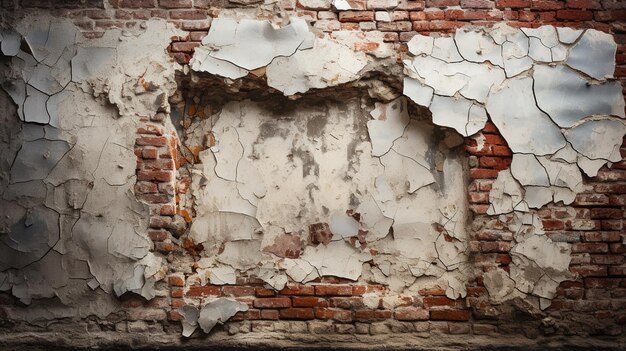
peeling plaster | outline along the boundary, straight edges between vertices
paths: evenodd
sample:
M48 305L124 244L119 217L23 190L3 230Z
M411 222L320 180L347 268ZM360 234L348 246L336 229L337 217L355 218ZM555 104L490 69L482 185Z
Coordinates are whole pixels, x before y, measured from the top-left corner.
M10 318L27 320L32 323L42 323L57 318L94 315L104 317L119 308L120 303L112 297L132 292L149 299L155 296L154 283L164 277L164 261L150 252L152 244L146 234L149 214L147 206L136 199L134 193L136 157L134 152L137 124L136 115L154 115L163 106L156 97L174 92L174 68L165 50L175 30L160 21L145 22L144 30L133 32L107 31L103 38L87 41L69 21L34 15L17 24L14 31L3 31L1 47L3 55L11 57L9 66L2 71L2 86L16 105L19 120L3 123L3 128L16 134L12 140L3 139L1 172L3 181L1 197L3 213L0 236L0 268L3 291L9 290L29 307L25 309L13 307L6 310ZM137 87L140 81L150 82L148 91Z

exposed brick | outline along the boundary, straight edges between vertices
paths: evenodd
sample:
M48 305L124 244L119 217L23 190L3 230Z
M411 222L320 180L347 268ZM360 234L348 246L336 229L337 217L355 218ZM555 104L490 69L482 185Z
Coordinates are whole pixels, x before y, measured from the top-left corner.
M339 13L339 21L344 22L357 22L370 21L374 21L374 11L343 11Z
M499 171L495 169L488 169L476 168L470 170L470 177L473 179L493 179L497 178Z
M208 15L207 15L206 11L202 10L195 9L191 10L174 10L170 11L170 17L171 19L194 20L199 20L206 19Z
M609 251L608 248L608 244L604 243L574 243L576 244L572 244L571 248L573 253L577 253L581 252L588 253L606 253Z
M348 285L319 285L315 287L315 295L322 296L352 296L352 286Z
M510 242L500 241L495 241L491 242L482 242L480 246L481 246L481 251L485 253L504 253L509 252L511 248L511 244Z
M573 10L566 9L562 10L558 10L556 13L556 17L558 20L579 21L587 21L593 19L593 14L591 11L577 10Z
M460 4L460 0L426 0L426 7L440 7L459 6Z
M449 307L455 307L457 308L464 307L465 301L460 299L454 300L449 298L445 296L428 296L423 298L423 304L425 308Z
M430 318L433 320L459 321L468 321L470 317L470 312L467 310L430 310Z
M264 309L262 309L260 314L260 318L262 319L271 320L278 320L279 318L279 314L278 310Z
M356 285L354 286L353 287L353 295L362 295L366 293L374 292L381 293L385 291L386 290L385 286L381 285Z
M173 274L168 277L168 282L170 286L184 286L185 282L185 276L182 274Z
M394 316L396 320L405 321L410 321L429 320L429 311L425 309L407 308L403 308L401 309L396 309L394 312Z
M315 293L315 288L314 286L306 285L292 284L288 284L284 289L280 291L281 294L286 295L295 295L299 296L308 295L314 295Z
M582 266L574 266L570 267L570 271L578 274L582 277L599 276L608 276L608 270L606 266L592 265L584 265Z
M286 319L307 320L314 319L315 317L314 310L311 308L288 308L279 310L279 314L281 319Z
M460 4L462 8L472 8L489 9L494 7L494 1L490 0L460 0Z
M196 47L200 46L200 42L175 42L171 44L171 48L173 52L183 52L192 53Z
M617 218L622 218L623 214L623 210L616 208L592 208L591 211L591 218L594 219Z
M584 241L591 242L618 242L622 240L619 232L614 232L608 231L610 232L587 232L583 233L583 237Z
M253 287L241 286L224 286L223 288L222 286L222 291L223 295L228 296L240 297L245 296L255 296L255 288Z
M250 309L246 311L240 311L235 314L230 320L232 321L253 320L257 320L261 318L260 313L262 312L259 310L254 309Z
M167 143L167 138L162 136L143 136L136 139L136 145L147 146L165 146Z
M607 195L599 194L580 194L575 197L574 205L581 206L592 206L605 205L609 204L609 198Z
M186 294L186 296L193 297L199 297L211 295L215 295L217 296L221 295L221 290L219 286L194 286L190 287Z
M499 8L529 8L533 5L532 4L531 0L496 0L496 6Z
M159 0L159 6L165 8L188 8L192 7L192 0Z
M254 300L253 304L255 308L286 308L291 306L291 299L288 297L275 297L273 298L258 298Z
M321 307L319 308L314 308L315 317L319 319L331 319L343 322L349 322L353 320L352 311L332 308L325 308Z
M328 301L322 298L314 297L293 297L292 302L293 306L296 307L328 307L329 305Z
M374 322L388 319L392 317L392 311L388 310L355 310L355 320L361 322Z

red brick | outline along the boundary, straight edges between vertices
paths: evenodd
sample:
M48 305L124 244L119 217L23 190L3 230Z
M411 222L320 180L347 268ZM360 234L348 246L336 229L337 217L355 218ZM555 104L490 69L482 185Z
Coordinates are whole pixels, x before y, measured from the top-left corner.
M386 290L385 286L381 285L357 285L353 286L353 295L362 295L366 293L372 292L376 292L380 293L385 291Z
M352 286L348 285L316 285L315 288L315 295L322 296L352 296Z
M163 136L143 136L136 139L136 145L147 146L165 146L167 143L167 138Z
M111 5L116 8L138 8L136 9L149 8L156 7L156 0L116 0L114 1L110 1Z
M608 274L607 266L589 265L584 265L582 266L571 266L570 269L571 272L579 274L582 277L590 277L607 276Z
M190 53L194 52L195 48L201 45L200 44L199 42L176 42L171 44L171 50L174 52L185 52Z
M489 193L487 192L469 192L469 202L471 203L488 204L489 202Z
M355 310L355 320L361 322L374 322L389 319L392 317L392 311L388 310Z
M314 297L293 297L293 299L292 303L294 307L328 307L329 305L328 301L322 298Z
M608 269L609 272L607 273L611 276L626 276L626 266L622 265L620 266L609 266Z
M362 297L333 297L329 299L329 303L331 307L335 307L340 308L347 309L362 308L364 305Z
M536 10L540 10L544 11L549 10L558 10L564 8L565 4L563 1L545 0L533 0L532 4L532 8Z
M495 241L491 242L482 242L480 246L481 246L481 251L484 253L505 253L509 252L511 248L511 244L510 242L502 241Z
M291 299L288 297L276 297L274 298L259 298L254 300L254 308L286 308L291 306Z
M593 19L593 12L589 11L579 10L567 10L557 10L556 16L558 20L579 21L587 21Z
M166 205L161 206L159 210L159 215L164 216L173 216L176 214L176 210L175 206L170 204L166 204Z
M158 156L158 150L154 148L144 148L142 151L142 157L145 159L156 159Z
M261 319L272 320L278 320L279 318L279 314L278 310L264 309L262 309L261 312L260 317Z
M591 211L591 218L594 219L617 218L622 218L623 214L622 210L618 208L592 208Z
M499 170L493 169L487 169L475 168L470 170L470 177L473 179L496 179L499 172Z
M271 289L267 289L262 287L256 287L255 290L255 296L260 297L272 297L276 295L276 291Z
M148 230L148 235L152 241L162 241L168 238L169 234L169 232L165 230L151 230L149 232Z
M569 8L582 9L601 9L601 6L599 1L595 0L567 0L567 7Z
M543 220L542 221L543 229L547 231L562 230L565 228L565 224L562 220L552 219L545 219Z
M143 171L137 171L137 180L142 181L158 181L165 182L173 180L173 175L171 171L149 170Z
M423 296L444 296L446 291L446 289L442 287L438 286L432 286L434 287L424 288L419 290L418 293Z
M315 317L314 310L311 308L288 308L279 310L279 314L281 319L286 319L307 320L314 319Z
M168 13L170 13L170 17L171 19L194 20L202 20L207 19L208 15L206 11L195 9L196 10L191 9L189 10L173 10Z
M503 170L509 168L512 160L511 158L496 157L488 156L483 156L479 158L479 166L482 168L491 168L499 170Z
M185 282L185 276L182 274L173 274L168 277L168 282L170 286L184 286Z
M607 195L599 194L580 194L575 197L574 205L581 206L592 206L605 205L609 204L609 199Z
M618 288L624 280L619 278L584 278L584 285L586 289L592 288L596 288L609 289Z
M604 243L574 243L576 244L572 244L571 248L573 253L606 253L609 251L608 248L608 244Z
M159 6L165 8L188 8L192 7L192 1L190 0L159 0Z
M462 8L472 8L489 9L494 7L494 2L490 0L460 0L460 4Z
M440 7L459 6L460 4L460 0L426 0L426 7Z
M429 20L431 21L416 21L412 22L414 31L451 31L464 26L464 22L448 21L435 21Z
M292 284L288 284L284 289L280 291L280 294L285 295L295 295L299 296L308 295L314 295L315 293L315 289L313 286L301 285Z
M388 32L397 32L410 31L412 28L412 23L409 21L400 21L398 22L378 22L377 24L377 28L379 31Z
M583 237L584 241L591 242L618 242L622 240L619 232L614 232L609 231L605 232L587 232L583 233Z
M184 289L179 287L175 287L177 288L171 288L170 291L170 297L175 298L180 298L184 297Z
M611 243L609 245L611 253L617 253L622 254L626 253L626 245L622 243Z
M374 21L374 11L343 11L339 13L339 21L344 22L357 22L370 21Z
M450 307L458 307L456 308L464 307L465 301L460 299L456 300L451 299L445 296L428 296L423 298L423 304L425 308Z
M337 309L329 308L314 308L315 317L318 319L331 319L343 322L348 322L352 321L352 311L348 310Z
M496 0L496 4L498 8L529 8L533 5L532 4L531 0Z
M613 265L618 265L624 263L625 259L625 255L609 255L603 254L601 255L591 255L590 257L590 261L592 264Z
M194 286L190 287L186 294L186 296L193 297L198 297L210 295L214 295L218 296L221 295L221 290L219 286Z
M408 321L429 320L429 311L425 309L407 308L401 309L395 309L394 314L396 320L404 321Z
M140 181L135 184L134 189L136 193L142 194L157 193L158 191L158 187L156 183Z
M256 320L261 319L260 310L252 309L250 309L246 311L240 311L235 314L230 320L233 321L254 320Z
M147 203L154 204L164 204L170 202L170 198L168 195L162 194L140 194L136 196L138 199Z
M245 296L255 296L255 288L253 287L239 286L224 286L222 289L223 295L228 296L240 297Z
M433 320L459 321L468 321L470 318L470 312L467 310L430 310L430 318Z

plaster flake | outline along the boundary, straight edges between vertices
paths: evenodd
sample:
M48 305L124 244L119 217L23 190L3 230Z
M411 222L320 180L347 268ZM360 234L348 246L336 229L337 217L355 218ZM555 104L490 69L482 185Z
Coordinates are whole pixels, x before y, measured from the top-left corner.
M324 39L316 39L313 48L306 50L300 50L288 57L276 57L267 67L266 73L268 86L275 88L287 95L293 95L299 93L304 93L311 89L320 89L335 86L356 80L360 71L366 66L367 60L364 53L354 51L345 45L332 40Z
M598 80L604 80L608 78L612 78L615 68L615 57L617 46L612 35L595 30L586 30L570 50L570 53L566 61L568 66L589 76Z
M599 84L591 84L574 70L562 65L554 67L540 65L535 67L533 75L535 96L537 100L537 106L550 116L553 121L563 128L569 128L575 125L582 119L586 117L600 115L610 115L624 118L624 100L621 93L621 85L616 81Z
M218 298L204 305L199 309L193 306L185 306L177 310L183 317L182 323L183 327L182 335L186 337L190 337L199 325L204 333L208 334L218 323L222 324L232 317L238 312L244 312L248 310L248 305L244 303L225 298Z
M390 104L383 105L379 104L376 109L371 112L373 120L367 122L368 132L372 141L372 156L380 156L387 153L396 139L400 138L409 122L409 117L407 109L406 100L400 97Z
M275 28L270 22L247 19L237 20L230 18L217 18L213 20L208 35L202 39L202 46L194 55L191 62L191 68L197 71L203 71L234 79L245 76L249 71L267 66L276 58L282 56L291 56L298 50L308 49L312 46L313 34L309 32L308 26L303 19L295 17L290 20L290 24L280 28ZM249 55L252 51L255 55Z

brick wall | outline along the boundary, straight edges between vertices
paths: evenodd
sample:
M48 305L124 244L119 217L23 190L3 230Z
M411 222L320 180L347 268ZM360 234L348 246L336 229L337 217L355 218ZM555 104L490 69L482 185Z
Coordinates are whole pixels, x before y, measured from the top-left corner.
M422 290L407 299L399 306L389 310L381 300L376 308L365 307L363 294L369 291L383 291L385 287L377 285L354 285L339 279L323 278L306 285L290 284L281 291L267 290L258 279L239 277L235 286L203 285L185 278L192 272L194 243L178 239L192 218L179 202L189 185L188 177L176 171L186 162L178 153L176 135L167 128L164 114L140 120L144 124L138 130L135 153L138 157L136 195L151 206L150 237L155 243L155 249L165 256L187 259L188 267L173 267L164 288L165 295L147 303L133 297L124 297L129 312L119 320L139 320L176 321L181 318L174 309L184 305L184 298L199 300L207 296L230 296L249 304L250 310L235 316L233 320L253 320L252 328L277 320L331 320L335 332L376 332L373 322L395 320L410 331L419 331L428 320L431 328L454 334L488 334L496 332L516 332L511 326L498 321L486 299L487 293L479 278L469 284L467 298L450 301L439 286ZM325 32L342 30L381 31L386 33L385 41L397 43L399 51L404 51L404 43L417 33L450 32L466 24L489 25L503 21L513 26L536 27L545 24L583 28L593 28L613 34L618 44L616 75L626 88L626 2L619 0L577 0L559 1L537 0L355 0L349 1L356 10L336 11L322 1L280 1L278 7L310 20L313 27ZM612 166L601 169L597 177L584 179L594 190L578 196L571 206L550 205L538 212L548 236L554 241L571 243L572 255L570 270L579 275L576 280L562 283L548 312L563 315L581 313L619 325L626 325L626 229L626 159ZM37 8L46 9L55 14L72 18L88 37L99 37L110 27L128 28L152 17L165 18L188 34L172 39L171 56L181 64L188 63L193 51L210 27L211 19L219 14L222 9L237 6L224 0L110 0L105 4L98 0L56 2L51 0L2 0L3 9L17 12ZM508 268L513 237L505 228L504 219L486 216L489 190L499 171L509 167L511 160L511 152L493 124L489 123L479 134L484 144L480 148L475 137L465 139L470 168L469 205L475 215L471 257L475 265L485 271ZM617 329L612 327L596 333L615 334ZM366 52L373 46L362 45L357 48ZM621 151L626 158L626 139Z

